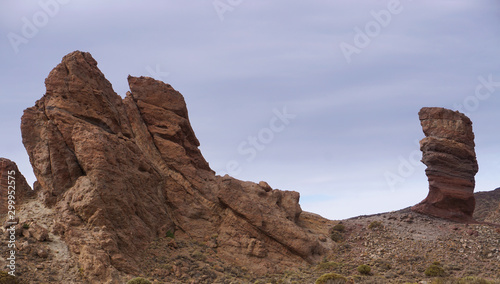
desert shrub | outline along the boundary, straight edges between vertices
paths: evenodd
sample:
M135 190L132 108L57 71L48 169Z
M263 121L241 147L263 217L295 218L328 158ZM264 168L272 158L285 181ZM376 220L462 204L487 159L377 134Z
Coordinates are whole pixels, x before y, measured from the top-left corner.
M315 282L315 284L336 284L347 283L347 278L344 277L344 276L334 273L328 273L319 277Z
M439 262L435 262L429 266L424 272L426 276L433 277L441 277L446 276L446 274Z
M128 281L127 284L150 284L152 283L148 280L144 278L140 277L135 277L137 278L134 278Z
M330 237L334 242L341 242L344 238L341 232L337 231L332 231Z
M371 230L375 230L382 229L383 227L383 225L381 221L374 221L370 223L368 227Z
M370 275L371 269L371 267L365 264L361 265L360 264L357 268L357 270L360 274L365 275Z
M469 276L467 277L462 278L457 282L460 284L491 284L495 283L478 277Z
M336 225L330 230L330 237L333 241L338 242L342 241L344 238L343 234L345 231L345 226L342 224L340 223Z
M16 284L21 283L16 277L8 274L8 273L4 271L0 271L0 284Z
M460 279L454 278L450 278L446 277L442 278L436 278L432 280L431 284L494 284L499 282L493 282L477 277L469 276Z
M340 223L336 225L332 228L333 231L337 231L343 233L341 232L345 232L345 225L344 225Z
M367 284L387 284L388 282L386 278L382 277L371 277L369 278L365 277L361 277L358 279L355 278L354 283Z
M391 263L387 261L382 259L377 259L379 260L375 260L374 264L379 270L383 271L387 271L391 269L392 269L392 267Z
M338 268L340 265L341 264L331 261L326 261L319 264L318 263L317 269L322 270L330 270Z
M169 231L166 232L166 237L169 238L173 238L171 239L175 238L175 236L173 232L169 230Z

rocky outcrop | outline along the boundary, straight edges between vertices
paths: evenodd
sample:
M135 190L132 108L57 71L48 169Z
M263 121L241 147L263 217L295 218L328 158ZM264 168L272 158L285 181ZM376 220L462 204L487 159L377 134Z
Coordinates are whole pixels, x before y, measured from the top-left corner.
M426 137L420 141L420 148L423 153L422 161L427 167L426 172L429 182L429 194L423 201L413 207L414 211L442 218L463 222L471 222L475 206L474 190L475 182L474 177L478 170L474 146L474 137L471 120L462 113L442 108L422 108L419 113L421 124Z
M481 192L477 192L474 194L476 202L476 204L473 217L476 221L483 222L495 223L500 224L500 187L492 191Z
M8 212L9 200L13 201L12 205L15 207L19 207L20 204L26 201L27 198L34 196L34 192L28 184L25 178L19 170L15 162L5 158L0 158L0 220L4 220L4 218Z
M46 81L46 94L23 114L21 127L23 140L39 183L40 195L46 205L60 212L53 231L62 236L90 281L112 282L124 275L138 273L137 264L147 257L142 252L152 240L173 234L177 237L203 242L210 238L220 257L258 273L272 272L285 267L296 267L318 258L325 250L318 237L299 225L298 219L301 213L298 193L273 189L265 183L244 182L227 176L216 176L198 150L199 143L189 122L188 113L183 96L169 85L151 78L128 76L130 91L123 99L114 92L111 85L97 67L97 63L90 54L77 51L65 56L59 65L51 71Z

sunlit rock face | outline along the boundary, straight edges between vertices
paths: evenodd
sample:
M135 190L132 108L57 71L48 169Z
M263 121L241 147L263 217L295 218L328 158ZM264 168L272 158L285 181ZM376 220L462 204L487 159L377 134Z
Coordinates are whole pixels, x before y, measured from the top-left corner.
M32 107L25 110L22 120L23 141L39 184L39 195L46 205L57 210L56 233L62 236L73 254L78 256L79 267L88 273L90 280L96 283L118 280L121 274L138 274L138 263L148 257L141 254L150 241L174 232L176 237L203 242L217 235L217 252L220 257L257 273L268 273L290 267L296 267L321 258L327 250L316 235L301 226L298 220L301 213L298 192L275 190L264 183L243 182L227 176L221 177L214 174L198 148L200 144L191 126L184 97L170 85L147 77L128 77L130 89L124 100L114 92L110 83L97 67L97 63L89 53L76 51L65 56L60 64L51 71L46 81L46 94Z

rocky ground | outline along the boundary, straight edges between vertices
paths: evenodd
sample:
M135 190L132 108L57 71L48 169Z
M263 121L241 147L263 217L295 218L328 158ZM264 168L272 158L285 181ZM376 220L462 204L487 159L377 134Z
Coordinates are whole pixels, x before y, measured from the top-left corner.
M443 271L438 279L449 280L476 277L496 283L500 283L500 227L491 225L479 224L464 225L418 214L408 209L369 216L363 216L341 221L331 221L310 213L304 213L302 217L310 224L317 223L309 229L330 228L330 232L324 231L325 238L330 238L333 232L337 237L332 254L320 262L294 270L287 271L282 274L259 276L249 273L245 267L233 267L215 257L217 235L203 243L191 243L173 238L161 239L151 245L148 252L152 255L151 262L144 265L144 276L159 283L314 283L321 275L333 272L343 276L355 283L412 283L426 281L436 281L436 277L426 275L426 270L434 263L438 262ZM369 275L361 275L357 269L362 263L367 265L372 269Z
M500 283L500 227L492 224L461 224L419 214L408 209L338 221L327 220L318 215L306 212L302 213L299 222L310 231L321 236L319 240L329 243L332 247L332 253L319 262L277 274L258 275L245 267L235 266L218 257L217 235L210 236L202 242L188 240L168 231L165 237L154 240L143 252L147 260L141 264L139 276L148 279L154 283L313 283L323 275L333 273L343 276L351 283ZM90 283L74 256L70 254L67 245L56 235L52 234L53 220L49 211L42 203L34 198L25 204L20 212L20 220L18 241L20 248L16 265L18 278L25 283ZM438 277L426 275L426 269L439 262ZM358 267L364 264L371 268L370 274L364 275L358 271ZM458 279L472 279L473 276L490 282L458 282ZM7 255L7 242L5 238L0 245L1 256ZM493 190L489 201L498 197ZM479 208L483 208L484 203L478 203Z

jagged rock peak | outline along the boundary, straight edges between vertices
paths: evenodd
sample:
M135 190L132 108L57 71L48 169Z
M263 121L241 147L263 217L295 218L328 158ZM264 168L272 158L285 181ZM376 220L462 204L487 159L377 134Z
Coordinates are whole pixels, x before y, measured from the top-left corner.
M78 51L66 55L60 64L51 71L46 81L47 93L32 107L25 110L21 126L23 141L39 183L40 198L58 212L54 232L62 236L77 259L80 267L90 274L89 280L95 282L121 282L123 274L137 274L146 256L143 251L151 241L165 236L166 232L175 233L176 238L193 240L201 242L216 236L217 253L221 259L243 266L257 273L273 272L286 267L299 266L319 258L329 250L329 241L319 241L318 236L302 226L299 218L302 212L297 192L277 190L251 182L245 182L229 177L216 176L198 149L199 143L190 124L186 105L183 96L169 85L147 77L128 77L130 91L124 99L116 94L90 54Z
M475 181L474 177L478 170L478 166L474 149L474 137L471 120L462 113L442 108L430 107L420 109L419 116L425 137L420 142L420 148L423 153L422 161L427 167L426 172L429 182L429 195L420 203L411 208L417 212L462 222L471 222L475 204L474 193Z

